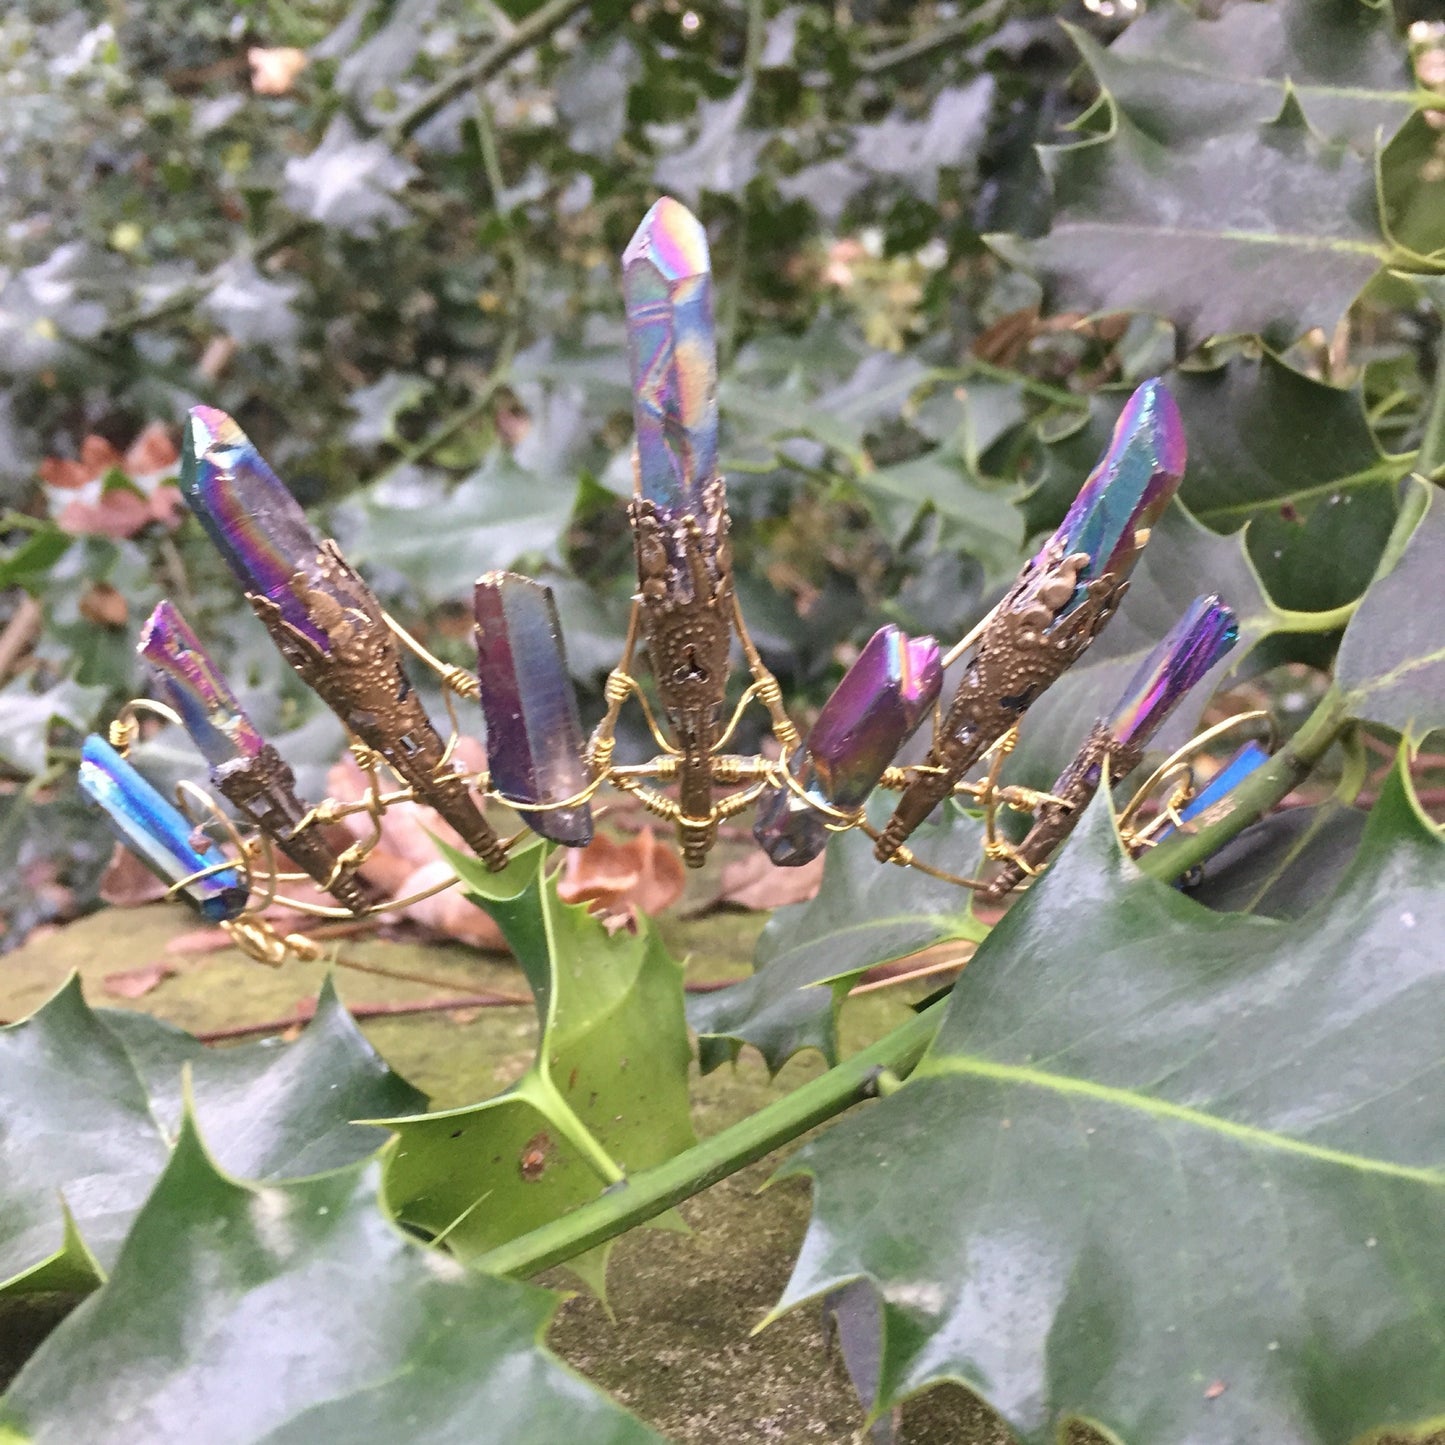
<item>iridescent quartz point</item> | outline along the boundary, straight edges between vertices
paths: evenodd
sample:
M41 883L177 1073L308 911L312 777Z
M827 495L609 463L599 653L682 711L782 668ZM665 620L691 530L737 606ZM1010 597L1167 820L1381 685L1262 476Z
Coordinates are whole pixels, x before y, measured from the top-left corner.
M212 407L193 408L182 454L182 491L246 592L247 599L289 664L362 742L382 756L420 801L434 808L494 870L505 866L507 853L470 793L468 780L455 770L402 665L399 646L378 600L331 540L318 540L299 506L232 419Z
M678 201L664 196L650 208L623 254L623 280L636 421L638 491L664 514L701 513L703 489L717 471L717 361L712 309L710 260L705 232L695 216Z
M179 611L166 599L158 604L142 629L137 651L149 665L160 697L180 716L185 729L212 769L259 756L266 746L227 683Z
M1185 695L1194 688L1238 640L1238 626L1236 616L1215 594L1198 597L1141 663L1104 724L1121 749L1142 750Z
M1086 554L1089 559L1078 573L1074 596L1059 616L1067 616L1083 599L1088 582L1109 574L1122 581L1131 573L1152 529L1176 492L1184 474L1188 454L1179 409L1168 389L1158 379L1145 382L1133 393L1117 420L1109 447L1079 491L1057 530L1036 556L1036 566L1050 558Z
M260 455L238 424L226 413L210 406L195 406L190 412L181 452L180 485L185 498L211 540L247 592L270 599L286 622L323 651L328 645L327 635L292 585L298 575L315 587L321 579L321 544L298 502Z
M1111 713L1094 726L1078 753L1048 791L1060 802L1043 802L1029 831L1015 853L991 881L985 895L998 899L1019 883L1029 870L1037 870L1070 834L1102 783L1106 762L1113 778L1122 778L1139 766L1150 741L1178 704L1233 647L1239 634L1235 615L1216 595L1198 597L1138 667Z
M160 602L144 626L138 651L150 666L157 694L180 716L185 729L209 764L212 784L246 817L312 878L355 912L363 911L371 900L371 892L358 877L342 868L340 857L315 821L312 810L297 797L294 773L276 750L259 735L216 666L178 610L168 601Z
M826 844L828 815L810 804L810 800L844 814L862 806L898 752L929 714L941 690L943 676L938 643L931 637L910 638L891 623L875 632L821 710L792 771L799 791L786 786L770 788L760 796L753 835L776 866L799 866L817 857Z
M245 908L249 894L239 868L223 867L205 877L193 877L226 861L221 851L102 737L92 734L84 741L78 779L81 791L102 810L114 834L168 885L185 884L181 889L210 921L219 923L236 918Z
M476 581L474 596L480 699L486 723L488 756L492 785L504 800L530 805L555 805L581 794L591 780L584 758L584 742L573 684L567 669L563 641L551 588L512 572L489 572ZM524 807L524 820L537 834L569 846L585 846L594 836L590 807L584 802L563 806Z
M664 197L651 208L623 254L624 288L636 419L635 492L629 511L638 570L641 628L661 704L678 754L678 828L686 863L700 866L715 836L711 755L720 734L733 631L734 604L724 479L717 472L717 368L706 235L697 219L677 201Z
M1124 408L1104 456L1085 481L1059 528L1027 563L983 627L927 759L928 770L911 780L875 848L882 861L893 857L909 835L986 753L1018 724L1034 701L1085 651L1117 609L1127 589L1128 578L1157 521L1181 482L1186 461L1183 428L1176 405L1163 384L1153 380L1139 387Z

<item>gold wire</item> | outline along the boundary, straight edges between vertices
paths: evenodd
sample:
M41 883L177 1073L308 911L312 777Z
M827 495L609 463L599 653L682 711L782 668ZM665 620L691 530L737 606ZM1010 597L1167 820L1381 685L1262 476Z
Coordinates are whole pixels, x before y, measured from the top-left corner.
M941 667L945 670L960 658L970 647L974 645L999 613L1002 604L998 604L992 609L961 639L941 658Z
M720 750L726 747L736 731L751 701L759 695L758 684L754 682L749 684L740 697L724 730L713 745L715 750Z
M914 868L941 881L977 891L988 888L988 883L983 880L962 877L925 863L914 855L910 849L905 846L898 849L889 860L896 865ZM865 820L859 824L863 832L876 843L882 835Z
M139 734L139 724L136 712L149 712L176 726L184 726L182 718L167 705L154 699L139 697L128 700L120 709L108 729L108 741L120 756L126 759Z
M1144 803L1168 774L1175 770L1180 764L1188 761L1215 739L1245 724L1268 718L1267 710L1259 709L1235 715L1209 727L1179 748L1161 763L1130 799L1118 817L1118 825L1121 835L1125 835L1130 823Z

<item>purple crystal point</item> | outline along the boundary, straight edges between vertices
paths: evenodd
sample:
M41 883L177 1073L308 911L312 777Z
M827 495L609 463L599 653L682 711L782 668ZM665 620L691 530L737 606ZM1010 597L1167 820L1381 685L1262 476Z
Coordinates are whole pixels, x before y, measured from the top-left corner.
M184 496L224 560L247 591L274 601L285 621L325 651L329 642L292 589L292 580L299 575L314 583L320 544L301 507L232 418L214 407L192 407L181 452L180 484Z
M761 795L753 835L777 866L798 866L819 855L827 840L826 816L808 805L808 797L844 813L862 806L886 769L931 710L940 693L943 677L939 646L932 637L909 638L891 623L874 634L821 710L793 772L806 798L787 786L767 790Z
M219 849L100 736L91 734L83 744L78 780L81 791L102 809L114 834L166 883L173 886L191 878L181 889L213 923L236 918L246 907L248 892L239 870L228 866L202 877L193 877L226 861Z
M591 780L584 758L581 724L551 589L529 578L510 572L488 572L476 582L474 594L480 697L486 723L489 766L493 786L504 798L527 804L556 804L583 792ZM583 846L593 839L591 808L585 803L523 811L526 822L538 834L568 846Z
M1234 613L1215 595L1197 597L1173 627L1141 663L1105 724L1112 737L1125 747L1143 749L1177 704L1237 642L1239 628Z
M700 514L703 488L714 476L717 464L717 368L708 247L703 227L685 206L665 196L651 207L623 254L623 280L636 420L638 492L665 514Z
M215 665L179 611L168 601L160 602L145 625L138 651L150 663L157 692L179 715L186 730L209 764L211 781L236 808L322 886L357 913L371 901L370 889L342 864L311 809L297 795L294 774L276 750L259 735Z
M1175 401L1161 382L1151 379L1134 392L1117 421L1109 447L1082 486L1060 526L1038 556L1085 553L1091 559L1079 574L1073 602L1064 615L1082 600L1086 583L1109 572L1122 579L1131 571L1153 525L1158 521L1181 482L1186 464L1186 446L1182 421Z
M237 759L259 757L265 745L226 682L179 611L169 601L160 601L143 628L138 650L150 665L160 697L179 714L186 730L212 768L218 768Z

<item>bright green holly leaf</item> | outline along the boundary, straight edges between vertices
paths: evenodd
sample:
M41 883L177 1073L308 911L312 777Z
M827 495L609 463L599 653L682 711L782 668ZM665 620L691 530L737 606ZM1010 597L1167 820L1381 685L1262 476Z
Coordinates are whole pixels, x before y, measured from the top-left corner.
M1422 508L1424 513L1396 560L1387 556L1385 574L1371 586L1346 630L1340 646L1336 670L1336 685L1345 693L1351 714L1364 720L1383 724L1418 738L1445 724L1445 641L1438 622L1445 604L1445 508L1435 487L1417 483L1403 520Z
M387 1164L386 1191L389 1204L405 1223L441 1237L463 1258L472 1258L595 1197L626 1174L664 1161L693 1143L687 1096L688 1051L683 1014L682 972L644 917L636 929L612 933L583 906L562 904L544 865L547 849L535 847L518 854L501 875L488 874L476 860L443 848L471 895L499 924L528 978L542 1019L542 1035L534 1064L512 1088L497 1097L469 1107L386 1121L400 1136Z
M1176 139L1149 129L1155 113L1132 114L1109 93L1107 67L1099 76L1109 123L1104 133L1041 152L1055 191L1056 215L1051 232L1037 241L992 237L996 249L1044 280L1054 309L1151 311L1170 319L1188 341L1215 334L1260 333L1287 344L1312 326L1330 331L1392 254L1379 225L1373 158L1312 131L1301 97L1287 90L1259 122L1241 108L1236 125ZM1270 6L1265 27L1286 25L1284 7ZM1102 52L1089 45L1084 58L1097 60Z
M833 1128L785 1168L814 1176L814 1214L783 1307L864 1278L884 1301L881 1406L941 1379L960 1380L1000 1411L1028 1445L1056 1441L1066 1418L1085 1416L1125 1445L1216 1445L1227 1440L1339 1445L1378 1428L1440 1421L1445 1405L1439 1343L1445 1324L1445 1187L1440 1128L1445 1092L1440 1040L1445 1028L1445 846L1396 773L1375 810L1358 857L1334 896L1297 921L1212 914L1137 870L1123 855L1101 798L1045 877L989 935L958 982L938 1038L904 1089Z
M938 943L980 939L987 929L972 913L969 892L917 870L881 866L873 856L873 842L859 829L836 834L829 842L820 891L812 901L776 910L758 941L752 976L737 985L692 1000L688 1020L699 1035L702 1067L707 1071L735 1056L744 1042L758 1047L774 1073L801 1048L816 1048L831 1062L837 1060L836 1015L849 987L866 969L905 957ZM966 875L976 871L981 862L982 824L969 815L951 807L939 823L926 824L908 841L918 857L933 866ZM893 801L881 793L874 801L875 821L885 820Z
M1394 27L1390 7L1357 0L1280 0L1272 5L1229 6L1216 20L1202 20L1182 5L1162 4L1136 20L1107 50L1075 27L1069 29L1100 83L1136 124L1159 139L1180 144L1274 118L1288 93L1295 97L1311 126L1328 140L1347 141L1368 153L1380 128L1392 133L1423 99L1413 82L1406 49Z
M75 540L52 522L38 526L24 541L0 557L0 587L22 587L33 593L42 588L52 568Z
M102 1436L111 1445L392 1445L405 1440L444 1445L506 1440L511 1445L551 1445L571 1439L594 1445L641 1445L661 1439L568 1371L540 1344L555 1298L529 1286L473 1273L405 1238L376 1208L377 1165L360 1164L286 1186L242 1183L220 1172L188 1118L162 1176L138 1215L105 1287L70 1316L31 1358L0 1405L0 1440L7 1445L70 1445Z
M11 1292L92 1285L110 1267L132 1220L165 1164L180 1120L182 1077L188 1069L197 1112L225 1168L258 1178L295 1177L346 1164L371 1154L386 1140L378 1129L354 1125L354 1118L418 1107L425 1098L389 1070L367 1043L328 983L306 1032L291 1046L271 1040L222 1051L207 1050L183 1032L143 1015L90 1010L74 978L31 1017L0 1031L0 1283Z

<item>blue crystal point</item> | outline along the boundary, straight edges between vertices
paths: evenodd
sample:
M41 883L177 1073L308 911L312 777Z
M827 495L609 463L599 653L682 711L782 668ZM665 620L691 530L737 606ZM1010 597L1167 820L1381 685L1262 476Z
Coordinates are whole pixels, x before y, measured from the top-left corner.
M185 816L98 735L91 735L84 741L78 780L82 792L102 809L115 835L168 885L175 885L226 860L218 848L194 828ZM183 890L211 922L223 922L237 917L246 907L248 893L239 869L230 866L185 884Z
M523 575L491 571L476 582L474 593L480 698L486 723L489 770L493 787L506 799L532 805L556 805L583 792L590 780L575 692L567 667L562 636L551 589ZM590 807L585 803L524 809L524 819L537 834L568 846L585 846L594 836Z
M702 513L703 490L717 471L717 367L709 256L704 228L685 206L665 196L650 208L623 254L623 281L636 423L638 492L666 515Z

